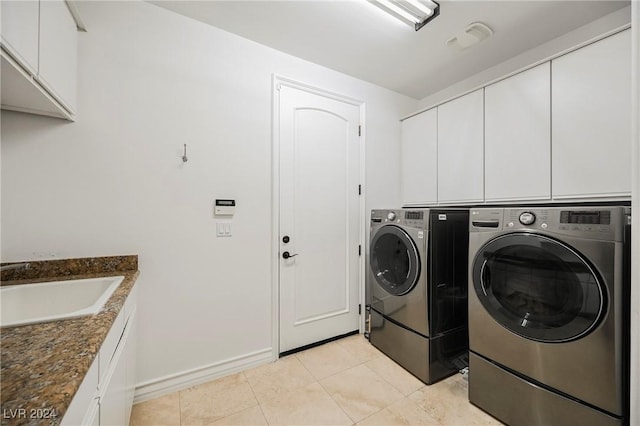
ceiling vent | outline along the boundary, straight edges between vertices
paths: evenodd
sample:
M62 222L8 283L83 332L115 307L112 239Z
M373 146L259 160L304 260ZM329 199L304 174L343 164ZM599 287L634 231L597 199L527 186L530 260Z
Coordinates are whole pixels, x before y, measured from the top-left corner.
M484 24L479 22L475 22L468 25L468 26L446 41L447 46L460 50L464 50L488 38L494 34L491 28Z

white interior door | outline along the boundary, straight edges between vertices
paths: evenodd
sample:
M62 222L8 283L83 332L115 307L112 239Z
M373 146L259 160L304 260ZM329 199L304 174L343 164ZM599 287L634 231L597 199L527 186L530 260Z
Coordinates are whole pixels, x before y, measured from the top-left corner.
M360 147L359 126L360 113L359 106L281 84L279 91L279 103L280 207L279 237L280 353L356 330L359 324L359 237L360 233L359 206Z

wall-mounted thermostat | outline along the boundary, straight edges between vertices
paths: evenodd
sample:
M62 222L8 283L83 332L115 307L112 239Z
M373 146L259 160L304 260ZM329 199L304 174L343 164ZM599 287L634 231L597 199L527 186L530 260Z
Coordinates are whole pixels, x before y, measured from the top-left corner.
M235 211L235 200L225 199L216 199L215 201L214 214L220 216L230 216L234 215Z

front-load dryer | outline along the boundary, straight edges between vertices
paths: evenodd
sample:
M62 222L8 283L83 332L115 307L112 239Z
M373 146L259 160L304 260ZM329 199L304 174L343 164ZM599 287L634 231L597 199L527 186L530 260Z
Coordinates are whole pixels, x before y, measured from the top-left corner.
M430 384L459 370L461 356L465 362L468 348L467 323L467 286L468 210L412 209L372 210L371 215L369 262L366 280L370 330L368 334L371 343L425 383Z
M470 345L469 396L471 402L510 425L621 425L627 417L628 340L629 332L628 298L629 294L628 269L629 209L624 207L599 206L579 207L476 208L470 211L469 262L469 341Z

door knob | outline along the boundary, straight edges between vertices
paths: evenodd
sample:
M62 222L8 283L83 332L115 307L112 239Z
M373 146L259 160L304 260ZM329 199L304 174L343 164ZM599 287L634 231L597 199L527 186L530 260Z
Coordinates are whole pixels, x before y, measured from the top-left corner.
M282 256L285 260L286 259L299 255L297 254L291 254L287 251L285 251L286 252L283 252Z
M290 239L290 237L285 235L282 239L283 243L289 243Z

